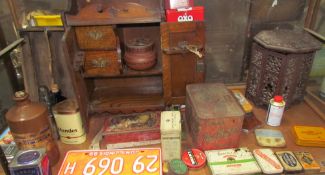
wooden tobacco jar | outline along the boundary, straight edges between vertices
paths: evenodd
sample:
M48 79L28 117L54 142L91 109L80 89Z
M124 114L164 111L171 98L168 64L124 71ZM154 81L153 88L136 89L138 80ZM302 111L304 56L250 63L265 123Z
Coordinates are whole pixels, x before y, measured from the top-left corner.
M155 65L157 60L155 51L154 47L154 43L151 39L147 38L135 38L126 43L125 61L128 67L135 70L145 70L150 68L154 66Z
M49 120L49 115L47 107L43 104L30 101L28 93L21 91L15 93L14 100L16 103L16 105L10 108L6 115L6 119L9 126L15 142L20 150L26 150L36 148L46 148L47 154L49 158L51 166L52 165L56 164L59 159L59 151L57 146L55 142L52 137Z

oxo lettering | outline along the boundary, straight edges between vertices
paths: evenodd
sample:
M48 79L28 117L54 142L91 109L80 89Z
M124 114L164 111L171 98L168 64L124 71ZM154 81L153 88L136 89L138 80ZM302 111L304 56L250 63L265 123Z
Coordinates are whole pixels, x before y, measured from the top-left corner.
M191 21L193 21L193 16L191 15L184 14L186 15L180 16L178 18L178 22Z

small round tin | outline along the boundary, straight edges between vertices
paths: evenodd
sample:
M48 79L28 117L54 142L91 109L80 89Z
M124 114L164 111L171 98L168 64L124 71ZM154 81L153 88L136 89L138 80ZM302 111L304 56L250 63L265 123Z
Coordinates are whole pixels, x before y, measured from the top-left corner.
M189 150L184 151L182 155L182 159L187 166L191 169L199 169L205 166L206 162L206 155L201 150L197 149L187 149Z
M187 167L182 160L178 159L172 159L169 163L169 175L186 175L188 173L188 169Z

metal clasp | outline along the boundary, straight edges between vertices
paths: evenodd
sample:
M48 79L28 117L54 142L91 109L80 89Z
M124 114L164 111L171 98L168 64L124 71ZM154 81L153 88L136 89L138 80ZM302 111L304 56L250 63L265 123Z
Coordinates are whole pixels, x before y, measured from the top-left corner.
M108 59L104 58L99 58L91 61L92 67L98 68L102 68L107 67L108 63Z

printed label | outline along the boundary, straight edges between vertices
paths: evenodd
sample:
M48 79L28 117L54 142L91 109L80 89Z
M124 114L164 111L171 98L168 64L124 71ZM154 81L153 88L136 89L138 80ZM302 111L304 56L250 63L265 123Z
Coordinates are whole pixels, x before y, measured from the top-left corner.
M279 126L281 122L284 110L284 106L278 106L270 105L268 112L267 119L267 124L273 126Z
M51 134L49 126L44 127L41 131L33 133L19 134L12 132L12 134L17 145L20 149L26 149L38 147L45 147L51 138Z
M286 164L290 166L291 167L296 167L297 165L297 160L292 155L288 153L284 153L282 156L282 158Z

